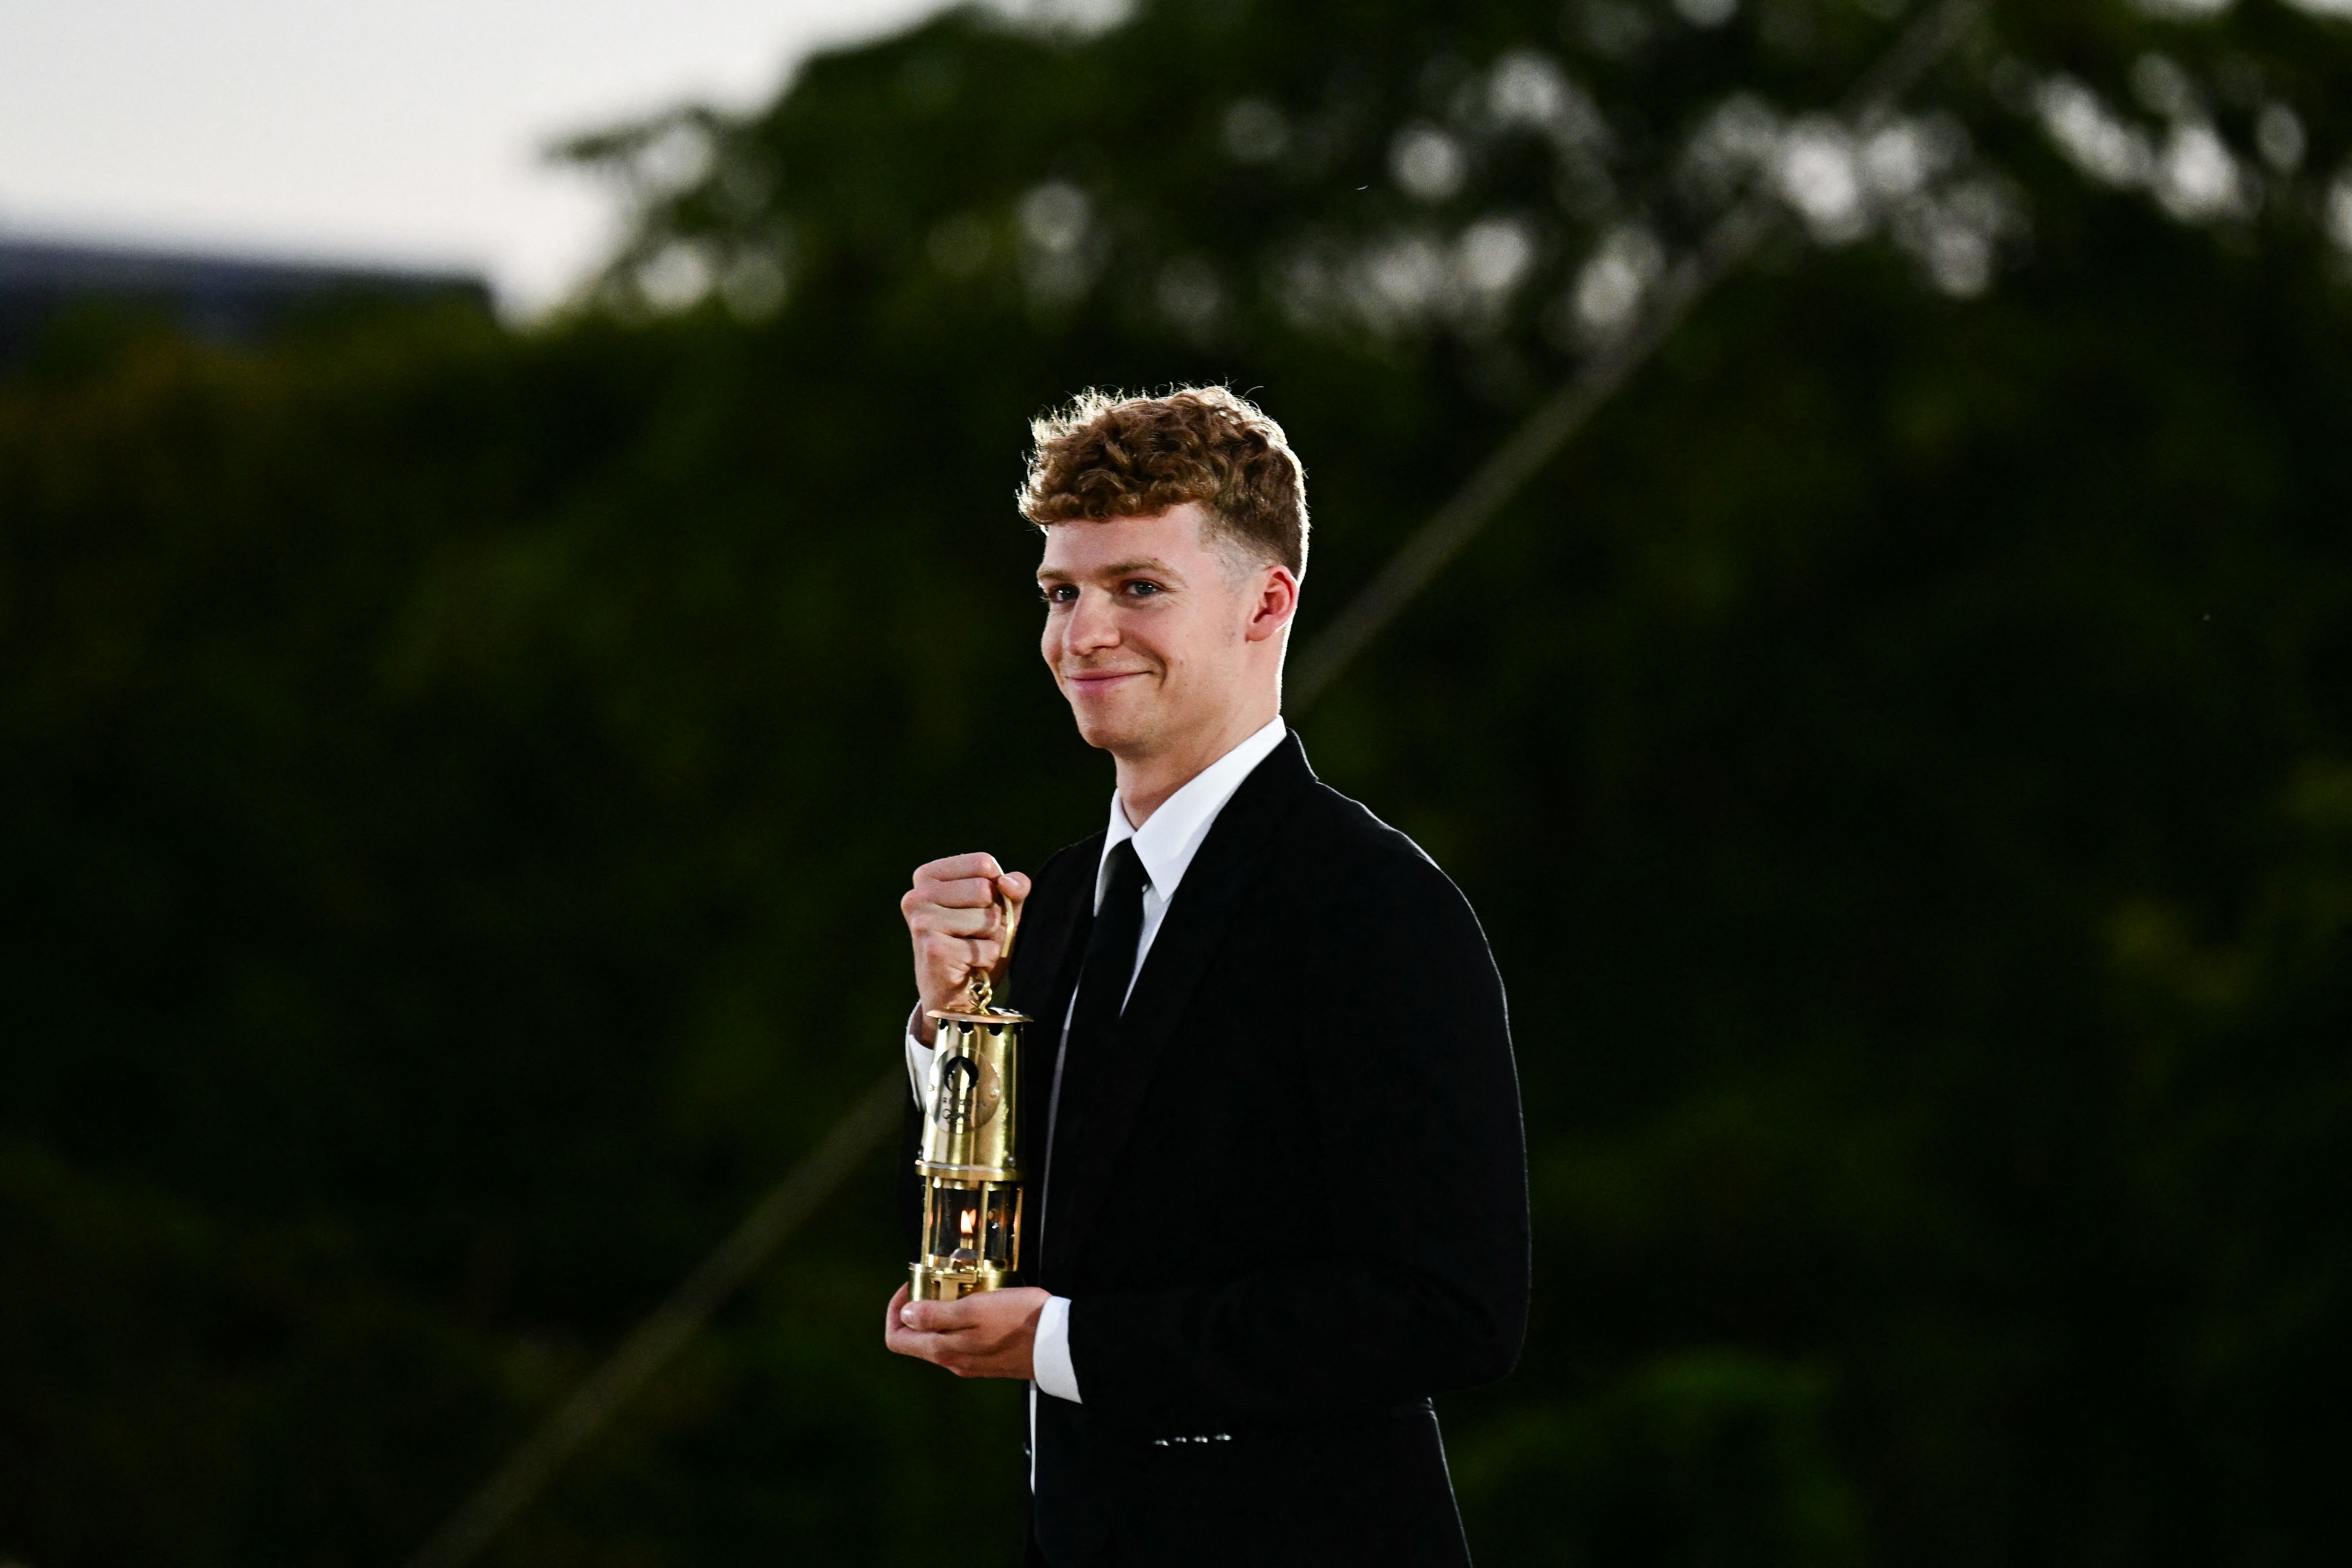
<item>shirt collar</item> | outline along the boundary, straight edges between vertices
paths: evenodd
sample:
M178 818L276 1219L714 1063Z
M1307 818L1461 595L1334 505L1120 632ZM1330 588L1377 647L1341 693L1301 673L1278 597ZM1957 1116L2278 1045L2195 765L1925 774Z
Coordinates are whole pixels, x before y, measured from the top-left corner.
M1287 732L1285 721L1278 715L1181 786L1153 813L1141 829L1133 828L1115 791L1110 805L1108 825L1098 870L1095 903L1097 910L1106 891L1109 853L1119 844L1133 839L1138 858L1163 904L1171 897L1222 808L1245 778L1279 746Z

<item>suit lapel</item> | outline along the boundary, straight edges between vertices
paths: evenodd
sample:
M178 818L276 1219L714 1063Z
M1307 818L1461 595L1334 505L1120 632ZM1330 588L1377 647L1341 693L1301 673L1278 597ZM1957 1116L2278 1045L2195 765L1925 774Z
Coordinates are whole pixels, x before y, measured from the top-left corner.
M1010 1005L1058 1033L1062 1022L1057 1012L1049 1017L1057 996L1066 1002L1083 954L1093 915L1092 899L1105 834L1100 831L1058 853L1042 873L1024 912L1023 927L1016 941L1011 984Z
M1092 899L1105 834L1099 832L1059 853L1042 871L1024 912L1024 924L1014 952L1009 1005L1035 1020L1025 1028L1019 1078L1020 1138L1024 1179L1032 1186L1031 1213L1036 1213L1038 1186L1046 1170L1049 1102L1064 1018L1076 982L1093 918ZM1043 1255L1024 1260L1033 1282Z
M1315 780L1294 733L1249 775L1223 807L1178 888L1133 988L1104 1060L1090 1066L1083 1114L1058 1152L1052 1226L1057 1276L1067 1279L1108 1194L1104 1188L1125 1147L1162 1050L1180 1025L1236 908L1264 867L1276 830ZM1070 1086L1066 1082L1063 1115L1068 1121Z

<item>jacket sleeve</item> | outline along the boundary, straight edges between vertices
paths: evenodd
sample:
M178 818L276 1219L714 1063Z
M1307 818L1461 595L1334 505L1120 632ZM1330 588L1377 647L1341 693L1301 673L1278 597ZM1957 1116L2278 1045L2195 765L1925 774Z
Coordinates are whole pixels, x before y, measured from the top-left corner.
M1405 852L1383 857L1374 877L1348 879L1303 938L1295 1016L1315 1142L1329 1169L1318 1235L1301 1238L1299 1263L1204 1287L1078 1297L1069 1313L1070 1352L1089 1416L1147 1431L1321 1419L1351 1410L1376 1410L1502 1377L1516 1363L1527 1324L1529 1244L1523 1136L1503 986L1469 904L1438 868L1399 838Z

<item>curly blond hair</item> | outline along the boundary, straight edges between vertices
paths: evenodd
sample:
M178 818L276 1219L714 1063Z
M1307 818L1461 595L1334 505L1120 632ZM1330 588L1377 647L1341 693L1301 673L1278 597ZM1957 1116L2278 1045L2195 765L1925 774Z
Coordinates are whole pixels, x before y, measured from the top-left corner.
M1073 521L1154 516L1189 501L1202 506L1213 538L1234 546L1255 562L1277 562L1303 578L1309 539L1303 468L1280 426L1253 404L1222 385L1185 386L1159 396L1134 396L1091 388L1080 394L1066 407L1032 421L1034 448L1017 500L1023 515L1041 528Z

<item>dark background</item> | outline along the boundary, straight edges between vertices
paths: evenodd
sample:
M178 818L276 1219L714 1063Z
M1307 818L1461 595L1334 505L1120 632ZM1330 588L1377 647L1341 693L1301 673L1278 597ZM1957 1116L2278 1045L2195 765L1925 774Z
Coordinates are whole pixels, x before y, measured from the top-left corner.
M896 899L917 861L979 846L1026 868L1097 824L1110 781L1034 662L1033 538L1011 510L1030 416L1083 385L1223 379L1261 399L1307 461L1317 531L1301 635L1311 637L1593 342L1590 258L1681 253L1761 158L1725 125L1796 126L1835 103L1907 20L1899 0L1652 4L1159 0L1108 32L959 16L814 64L753 116L691 110L577 144L636 216L633 238L575 310L520 331L461 302L314 311L247 350L199 343L137 314L70 315L0 385L0 1559L59 1565L399 1563L891 1061L909 991ZM1466 1524L1484 1562L1612 1564L2306 1563L2340 1558L2351 1191L2352 555L2352 27L2281 4L2001 3L1907 100L1941 171L1838 215L1819 194L1297 725L1323 776L1416 837L1477 905L1513 997L1530 1136L1538 1279L1528 1352L1512 1379L1442 1405ZM1020 1394L885 1355L877 1320L904 1264L881 1152L488 1554L508 1565L1016 1561Z

